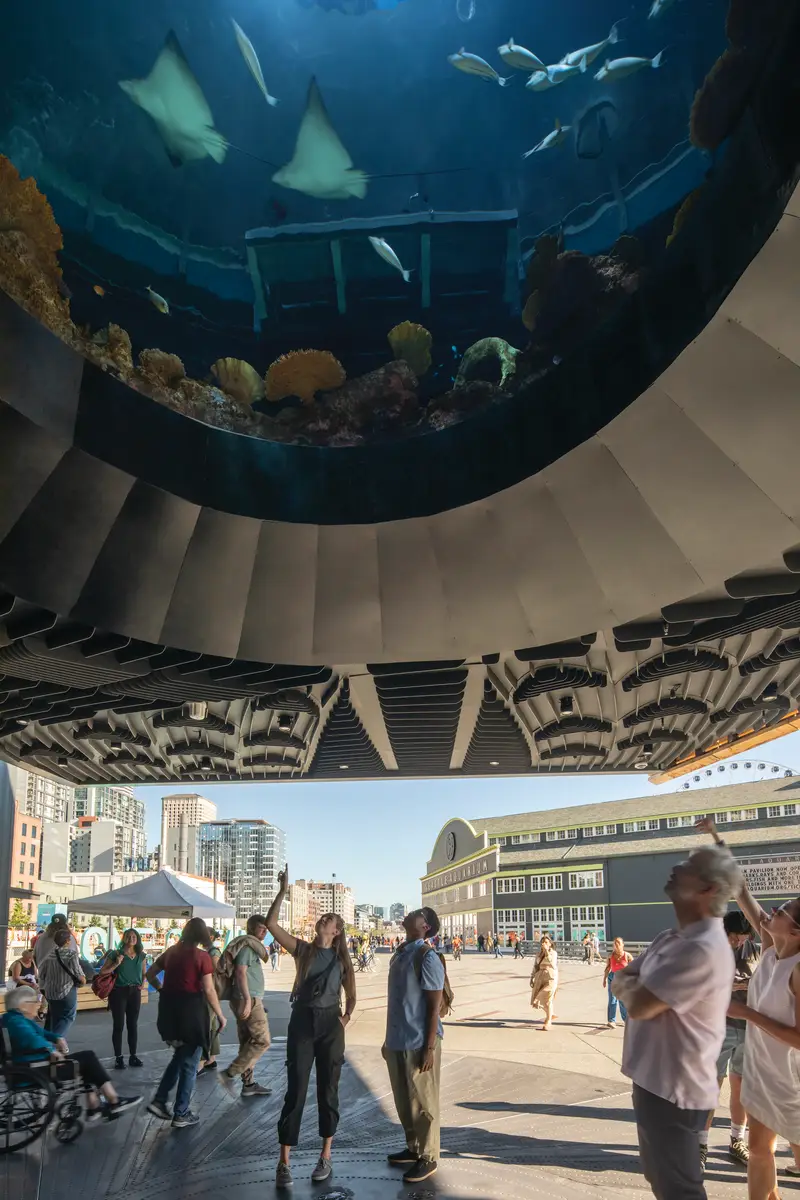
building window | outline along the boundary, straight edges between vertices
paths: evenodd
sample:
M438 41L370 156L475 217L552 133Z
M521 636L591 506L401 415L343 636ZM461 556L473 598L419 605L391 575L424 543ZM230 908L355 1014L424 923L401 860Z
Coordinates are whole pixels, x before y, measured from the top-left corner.
M31 882L29 882L28 886L28 890L31 891L33 890L33 883Z
M718 823L727 823L729 820L729 812L718 812L715 814L715 818Z
M535 908L531 909L532 929L533 936L536 940L545 932L549 932L556 941L564 941L564 908L552 907L546 908Z
M25 843L22 843L20 848L20 852L23 856L26 852L26 847Z
M679 827L679 817L669 817L667 820L667 828L675 828Z
M558 839L558 835L557 831L551 831L547 831L545 837L547 842L555 841Z
M35 857L36 852L36 848L35 844L31 844L30 846L30 850L29 852L32 857Z
M21 828L21 834L23 837L27 836L27 823L22 823Z
M569 889L580 889L603 888L603 869L594 871L583 871L571 872L569 875Z
M489 840L489 844L492 845L497 845L498 841L497 837L490 837Z
M758 812L757 808L750 808L743 810L743 820L747 821L758 820Z
M466 898L471 900L474 896L474 884L468 884L466 888Z
M660 819L656 818L648 819L648 830L651 831L658 830L660 827Z
M612 836L616 834L617 828L616 824L607 824L583 828L583 833L584 837L597 837L610 835Z
M20 875L24 875L25 871L25 863L20 863L19 866L19 873Z
M35 864L30 862L29 867L29 875L34 875L35 869Z
M516 845L520 844L521 839L520 835L512 835L511 842Z
M631 833L635 832L635 823L632 821L628 821L623 823L623 833Z
M680 821L681 827L693 827L695 823L696 818L692 816L681 816Z
M31 828L31 836L34 838L38 837L37 836L37 828L34 824Z
M479 893L478 891L479 896L486 896L487 892L487 885L486 881L480 881L479 884Z
M503 894L518 892L523 892L525 889L525 881L524 877L503 878L497 881L497 889L498 893Z
M504 925L512 925L516 926L524 923L524 910L514 909L508 910L497 910L497 917L498 923Z
M598 906L590 905L588 906L573 907L570 911L571 923L573 931L587 925L592 925L603 931L603 936L605 936L605 921L604 906Z
M768 817L773 818L778 818L784 816L795 816L797 812L797 804L786 804L784 805L773 805L768 807L767 812Z
M562 874L544 874L530 876L529 882L531 891L547 891L562 890L563 884L563 878Z

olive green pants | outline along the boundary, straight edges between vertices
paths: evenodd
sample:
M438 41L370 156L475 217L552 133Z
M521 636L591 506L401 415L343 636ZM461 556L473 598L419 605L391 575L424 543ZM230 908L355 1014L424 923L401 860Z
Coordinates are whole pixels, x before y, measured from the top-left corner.
M398 1116L405 1133L408 1149L419 1157L438 1161L440 1153L440 1112L439 1105L441 1062L441 1038L437 1038L432 1071L420 1072L419 1065L423 1050L393 1051L383 1047L383 1055L386 1062Z

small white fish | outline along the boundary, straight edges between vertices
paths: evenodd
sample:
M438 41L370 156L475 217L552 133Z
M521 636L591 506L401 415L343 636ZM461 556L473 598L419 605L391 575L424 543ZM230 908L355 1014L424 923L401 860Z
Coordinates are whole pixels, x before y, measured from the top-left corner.
M532 74L525 85L526 89L534 91L546 91L557 85L557 82L563 82L563 80L551 80L547 70L541 70Z
M404 269L397 255L391 246L382 238L369 236L369 240L377 254L386 262L400 273L406 283L409 283L412 271Z
M572 66L579 65L582 59L586 59L588 66L606 50L609 45L615 44L619 41L618 22L612 26L609 36L602 41L595 44L567 54L561 61L564 64Z
M547 70L546 64L530 51L514 43L513 37L506 44L498 48L498 53L506 65L514 69L532 72Z
M150 301L159 312L165 315L169 315L170 310L169 305L166 299L155 291L148 285L146 289L147 294Z
M559 84L578 74L585 74L587 67L587 60L585 55L575 64L560 63L547 67L547 74L551 84Z
M511 81L510 77L501 77L490 64L478 56L468 52L462 47L458 53L448 56L448 62L457 69L465 73L477 76L486 80L496 82L502 87L508 86Z
M238 45L247 66L269 105L274 107L279 104L279 100L269 94L260 63L254 47L245 33L235 20L231 18Z
M671 7L675 0L654 0L648 15L648 19L658 18L665 11Z
M659 69L664 51L660 51L654 58L627 57L605 62L604 67L593 77L598 81L615 82L646 68Z
M557 146L564 142L571 130L571 126L563 126L559 118L556 118L555 127L543 140L530 150L524 153L522 157L527 158L534 154Z

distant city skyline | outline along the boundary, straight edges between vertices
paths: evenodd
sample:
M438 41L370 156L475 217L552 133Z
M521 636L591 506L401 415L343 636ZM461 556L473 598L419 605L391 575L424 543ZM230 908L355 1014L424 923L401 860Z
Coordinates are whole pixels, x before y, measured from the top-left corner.
M290 851L290 879L336 879L352 888L356 904L373 904L388 912L395 902L413 908L420 904L420 881L439 831L451 817L477 818L675 791L692 775L654 789L641 774L564 776L529 775L520 777L481 779L474 778L345 782L196 785L198 792L217 805L219 818L263 818L285 830ZM186 793L186 787L136 786L135 795L145 801L148 850L159 842L162 795ZM800 773L800 733L792 733L740 759L777 762Z

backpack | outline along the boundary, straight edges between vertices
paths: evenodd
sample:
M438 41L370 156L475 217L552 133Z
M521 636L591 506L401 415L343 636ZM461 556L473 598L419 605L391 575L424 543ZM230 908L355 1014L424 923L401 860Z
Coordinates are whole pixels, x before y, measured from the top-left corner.
M231 942L221 954L215 966L213 978L217 995L220 1000L230 1000L233 995L233 988L235 976L235 960L239 952L247 946L254 950L259 956L263 963L267 960L267 952L263 944L251 935L242 935Z
M440 1016L444 1018L450 1015L453 1010L454 992L447 975L446 962L444 955L431 946L425 945L418 950L415 957L414 969L418 980L421 984L422 968L424 959L427 953L434 953L439 959L444 970L444 980L443 991L440 1009Z

